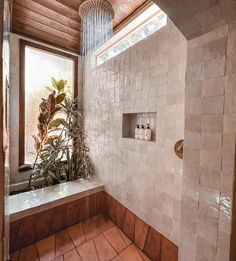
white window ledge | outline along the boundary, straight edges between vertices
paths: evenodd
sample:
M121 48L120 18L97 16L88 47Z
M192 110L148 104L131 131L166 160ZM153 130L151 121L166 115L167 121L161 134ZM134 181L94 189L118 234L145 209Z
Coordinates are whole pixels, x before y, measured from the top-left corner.
M104 190L104 185L97 180L92 178L90 179L83 179L75 181L65 183L53 186L35 190L14 195L8 197L8 214L10 217L10 221L14 221L36 213L38 213L52 208L78 199Z

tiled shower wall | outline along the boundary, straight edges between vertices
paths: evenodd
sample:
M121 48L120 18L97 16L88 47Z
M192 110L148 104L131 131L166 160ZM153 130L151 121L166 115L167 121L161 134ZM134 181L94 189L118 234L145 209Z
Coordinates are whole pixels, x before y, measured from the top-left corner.
M187 43L184 37L170 20L167 26L108 62L92 70L87 72L84 90L85 125L89 137L90 153L96 172L110 194L141 218L179 246L183 162L174 154L174 144L184 136L184 108ZM139 141L132 139L122 138L122 114L132 112L156 112L156 142Z
M217 261L228 261L230 249L231 219L234 176L235 141L236 125L236 52L236 22L222 27L202 36L188 42L187 69L186 79L185 120L185 135L183 193L181 215L180 261L195 261L201 260L208 261L212 260Z

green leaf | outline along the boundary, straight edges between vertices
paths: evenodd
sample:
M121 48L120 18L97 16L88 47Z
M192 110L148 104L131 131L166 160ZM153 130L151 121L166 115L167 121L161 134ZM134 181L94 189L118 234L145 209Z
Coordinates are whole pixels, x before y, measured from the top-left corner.
M65 84L64 80L60 80L57 84L57 89L59 92L63 90L65 85Z
M54 90L51 88L47 86L45 87L49 92L53 92Z
M48 136L44 141L44 143L45 145L49 144L55 140L59 139L59 136L57 135L50 135L52 136Z
M51 80L53 87L57 89L58 82L57 81L55 78L51 77Z
M69 124L65 121L67 120L61 119L61 124L66 127L69 127Z
M49 123L48 128L50 129L59 127L62 123L63 118L62 120L62 118L58 118L58 119L53 120Z
M67 93L63 93L59 94L56 98L56 103L59 104L62 102L63 102L64 98L65 100L66 94Z

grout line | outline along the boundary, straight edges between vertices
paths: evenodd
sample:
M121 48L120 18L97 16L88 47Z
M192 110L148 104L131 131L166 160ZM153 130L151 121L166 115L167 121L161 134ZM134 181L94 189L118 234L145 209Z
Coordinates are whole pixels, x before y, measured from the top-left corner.
M118 230L118 233L119 231L120 237L121 237L123 241L126 246L129 246L131 244L127 244L121 233L121 231L117 226ZM123 233L123 232L122 231L122 233ZM131 240L131 242L132 242L132 241Z
M112 248L117 254L118 256L119 253L113 246L111 243L104 234L104 232L101 234L103 235L105 239L109 244ZM112 260L114 258L113 256Z
M86 237L84 228L82 222L81 223L80 221L81 225L82 228L85 241L84 244L86 241ZM84 243L80 244L81 245Z
M34 243L34 245L36 250L37 256L39 260L41 259L39 253L36 243L38 242Z
M76 248L76 246L68 230L68 228L64 229L66 230L66 232L71 240L75 248Z
M134 242L127 237L129 239L130 243L126 243L125 239L122 234L123 233L118 226L114 224L114 226L110 227L104 231L102 232L101 232L94 237L88 240L84 240L86 241L81 244L82 245L90 241L92 241L93 242L97 257L99 258L97 259L101 261L101 259L99 257L98 250L94 240L94 238L100 236L101 234L115 252L116 254L116 256L112 257L113 258L109 260L111 260L118 256L122 259L122 258L120 255L120 253L124 252L126 249L132 245L135 247L138 253L138 254L143 261L145 261L145 260L141 253L145 254L142 250L137 247ZM112 244L109 240L105 235L104 233L111 229L116 229L124 244L125 244L125 248L120 251L120 252L115 249ZM73 246L73 248L67 251L60 256L63 258L64 261L64 255L73 250L75 250L79 257L82 259L82 258L77 247L79 247L80 246L76 246L68 230L68 228L67 227L64 231L72 242ZM56 235L57 233L50 235L54 237L54 258L56 258ZM40 260L39 252L37 246L37 242L33 244L34 247L37 254L37 256L39 259ZM21 254L21 250L19 250L19 255L17 261L21 260L20 259ZM81 224L82 226L83 232L85 237L84 228L82 224L84 222L81 222L77 224ZM149 226L147 235L148 235L150 228Z
M57 235L53 234L54 238L54 258L56 258L56 236Z
M96 245L94 241L94 239L91 239L94 245L95 249L98 259L98 260L103 261L101 260L100 259L98 253L98 251Z

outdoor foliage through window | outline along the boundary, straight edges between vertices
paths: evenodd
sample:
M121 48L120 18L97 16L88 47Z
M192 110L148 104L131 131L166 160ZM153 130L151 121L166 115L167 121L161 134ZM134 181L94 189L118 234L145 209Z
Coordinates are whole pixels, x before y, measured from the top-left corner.
M35 154L34 141L32 137L33 134L37 133L37 120L39 112L39 105L43 98L48 98L49 92L45 87L51 85L51 77L58 79L66 79L68 83L67 95L73 95L74 69L74 63L72 60L30 47L26 47L25 50L25 138L24 136L25 144L25 163L32 163L35 158Z

